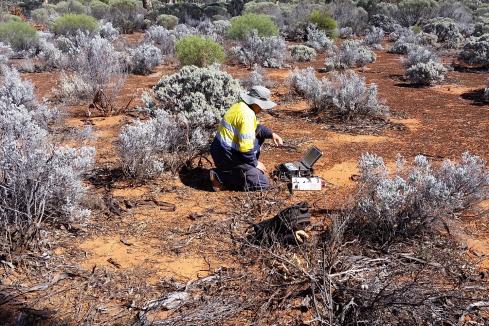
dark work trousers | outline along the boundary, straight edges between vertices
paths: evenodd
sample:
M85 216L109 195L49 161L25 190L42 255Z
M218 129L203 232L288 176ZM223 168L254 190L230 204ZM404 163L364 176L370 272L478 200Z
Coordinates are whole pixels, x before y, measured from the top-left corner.
M217 168L214 170L225 188L232 190L243 191L257 191L266 190L269 186L269 179L262 171L248 164L243 164L228 170ZM255 146L257 160L259 159L261 146L266 139L259 134L256 137L257 143Z

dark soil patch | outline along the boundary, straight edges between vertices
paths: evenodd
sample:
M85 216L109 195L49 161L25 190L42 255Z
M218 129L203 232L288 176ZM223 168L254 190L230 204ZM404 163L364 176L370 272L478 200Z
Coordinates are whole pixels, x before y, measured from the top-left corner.
M482 90L478 90L470 92L465 93L461 95L462 98L473 102L472 104L478 106L482 106L489 105L489 103L484 97L484 89L480 89Z

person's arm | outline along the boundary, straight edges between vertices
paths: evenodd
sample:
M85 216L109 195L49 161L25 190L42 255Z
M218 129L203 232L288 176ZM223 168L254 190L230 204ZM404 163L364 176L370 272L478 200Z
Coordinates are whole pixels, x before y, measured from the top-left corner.
M271 129L261 124L260 123L257 127L256 132L256 136L257 138L268 139L272 139L273 137L273 133Z
M256 137L259 139L273 139L274 144L278 146L279 146L283 145L283 141L281 137L270 129L262 125L258 125L257 128Z

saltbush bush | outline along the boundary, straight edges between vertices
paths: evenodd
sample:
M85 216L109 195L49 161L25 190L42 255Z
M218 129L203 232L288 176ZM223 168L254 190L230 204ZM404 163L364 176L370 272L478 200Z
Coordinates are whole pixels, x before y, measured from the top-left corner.
M353 38L352 37L354 36L354 32L352 28L350 27L343 27L339 29L339 37L343 39Z
M242 40L246 38L253 30L256 30L259 36L264 37L274 36L278 35L279 31L277 26L270 17L262 14L259 15L255 14L246 14L241 16L235 17L231 19L231 26L228 31L228 35L233 39Z
M380 49L382 48L381 43L383 40L384 36L384 32L381 28L373 27L368 31L368 32L363 40L362 39L362 44L370 47L376 49Z
M436 1L432 0L403 0L397 5L398 9L396 12L395 17L402 26L407 27L418 25L425 20L431 18L435 10L437 5Z
M280 37L261 37L254 31L246 37L238 46L231 49L231 56L234 61L251 67L255 64L258 64L264 67L274 68L278 68L282 67L287 53L286 50L286 43L284 39Z
M447 69L441 63L433 61L429 61L425 63L420 63L410 66L406 71L406 79L410 82L414 84L423 85L432 85L443 81L447 72Z
M142 6L142 2L135 0L109 0L109 4L110 8L106 18L113 23L113 25L123 33L130 33L143 28L144 24L144 16L145 10Z
M219 44L212 40L198 36L187 36L177 41L176 46L176 55L182 65L194 65L200 67L208 66L216 63L220 63L224 61L225 55L223 47Z
M162 14L157 17L157 21L158 25L162 26L165 28L170 30L171 29L175 28L179 21L178 17L172 15Z
M32 21L39 24L47 25L51 22L54 17L49 11L48 9L44 8L40 8L33 10L31 13Z
M129 51L130 55L130 71L136 74L146 75L152 72L152 70L158 65L162 63L163 57L159 48L150 43L142 43L137 47Z
M55 19L50 29L57 35L72 36L76 35L79 31L85 33L92 34L96 31L98 27L98 23L95 18L87 15L81 14L66 14Z
M81 205L85 191L82 178L94 162L94 149L87 147L77 149L54 144L47 128L49 121L39 115L39 111L47 112L52 111L35 101L32 85L20 80L18 73L12 70L3 68L4 83L0 88L0 236L4 239L0 243L0 254L8 254L21 248L25 248L33 241L40 238L39 231L48 223L65 225L86 218L90 212ZM28 106L21 102L29 98Z
M3 65L5 65L13 54L14 54L13 51L10 46L0 42L0 66Z
M358 41L348 40L344 42L339 47L334 49L330 55L326 58L325 65L326 70L330 71L336 69L345 69L358 67L362 67L370 63L375 62L376 58L375 53L363 45Z
M291 55L293 59L294 60L300 62L305 62L313 60L316 56L317 54L314 48L309 47L304 45L295 45L291 47Z
M57 48L55 44L46 40L42 38L39 41L39 51L40 49L39 58L43 61L44 69L48 70L65 68L69 64L69 60L68 56L64 54L61 50Z
M408 68L415 65L419 63L427 63L431 61L437 62L439 61L438 57L429 50L428 49L421 46L415 45L408 52L406 58L403 59L403 63L406 68Z
M291 85L294 90L310 101L314 112L320 114L326 114L340 119L344 121L350 121L369 118L370 119L385 119L389 112L389 108L378 101L377 95L377 87L375 84L367 85L364 78L352 71L339 74L333 74L330 79L323 78L322 80L316 79L313 68L309 68L304 70L295 70L291 78Z
M459 24L452 19L448 18L435 18L428 21L423 27L423 32L433 34L437 36L437 41L442 44L445 48L458 48L463 41L463 36Z
M296 68L289 78L289 80L291 87L296 93L314 103L320 96L321 92L321 81L316 77L315 70L311 67L301 70Z
M445 159L439 168L434 168L425 156L419 155L415 157L413 166L408 168L403 158L398 156L396 171L394 175L390 174L382 158L368 153L362 156L359 162L360 170L360 177L354 212L353 227L362 229L362 233L365 238L383 244L405 236L416 236L434 226L436 220L447 218L458 212L468 208L489 196L489 174L485 162L479 157L464 153L458 163Z
M336 22L328 11L324 11L316 10L311 13L311 14L309 18L309 22L313 24L318 28L323 31L330 37L335 37L337 32L337 30L336 32L337 26Z
M107 17L110 8L108 4L99 0L92 0L89 7L90 9L90 15L98 19L103 19Z
M38 39L38 35L36 30L31 26L25 22L21 22L9 21L10 22L0 23L0 41L9 44L14 51L26 51L33 48L36 44Z
M241 89L238 81L231 77L228 73L221 71L214 67L204 68L200 68L193 66L185 66L178 72L172 75L162 78L154 88L156 98L157 102L154 105L156 109L162 109L172 114L176 114L191 126L200 126L208 130L213 130L215 124L218 123L227 109L238 100Z
M137 120L123 127L118 140L118 150L123 172L127 176L137 180L142 180L156 177L165 170L174 169L178 163L178 159L177 155L180 155L188 141L185 138L185 126L179 125L176 119L163 110L157 110L149 120L143 121Z
M99 31L100 36L108 40L112 40L111 41L115 39L120 35L118 30L115 28L113 26L111 22L105 22L104 24L100 26Z
M333 0L329 5L329 11L334 19L336 20L338 26L341 28L349 27L352 28L353 32L358 35L363 33L368 23L368 13L362 8L357 6L355 2L351 0Z
M306 35L307 40L306 45L313 48L317 51L321 52L328 51L332 50L334 48L334 44L332 40L328 37L324 31L318 29L313 25L307 26Z
M476 65L484 67L489 67L489 34L485 34L479 37L472 38L464 45L463 49L459 55L460 60L468 64L472 65Z
M151 42L155 44L161 51L163 55L172 55L175 51L176 36L174 35L173 31L171 32L161 26L151 26L145 33L144 38L145 42Z
M84 14L86 13L86 9L84 5L78 1L74 0L68 0L66 1L62 1L58 2L55 6L55 10L61 15L68 14Z
M391 33L395 31L398 27L398 25L395 19L386 15L380 14L376 14L369 18L369 23L373 26L380 28L386 33Z
M64 100L93 99L96 94L102 92L108 101L112 101L121 89L127 75L127 63L124 63L122 54L116 51L113 45L107 40L99 36L89 37L79 33L70 46L75 49L70 51L70 67L71 73L61 78L59 87L60 91L59 94ZM78 95L75 91L79 91Z
M412 83L422 85L431 85L443 81L447 71L445 67L440 62L438 57L426 48L414 44L409 50L405 59L403 59L403 63L406 68L406 79Z

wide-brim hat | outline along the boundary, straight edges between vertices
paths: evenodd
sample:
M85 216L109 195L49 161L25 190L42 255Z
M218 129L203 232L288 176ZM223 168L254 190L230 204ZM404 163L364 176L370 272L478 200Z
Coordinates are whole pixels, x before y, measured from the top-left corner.
M270 100L271 93L270 90L265 87L261 86L253 86L250 90L246 92L242 92L240 95L243 101L249 105L253 104L257 104L262 110L268 110L276 106L277 104Z

